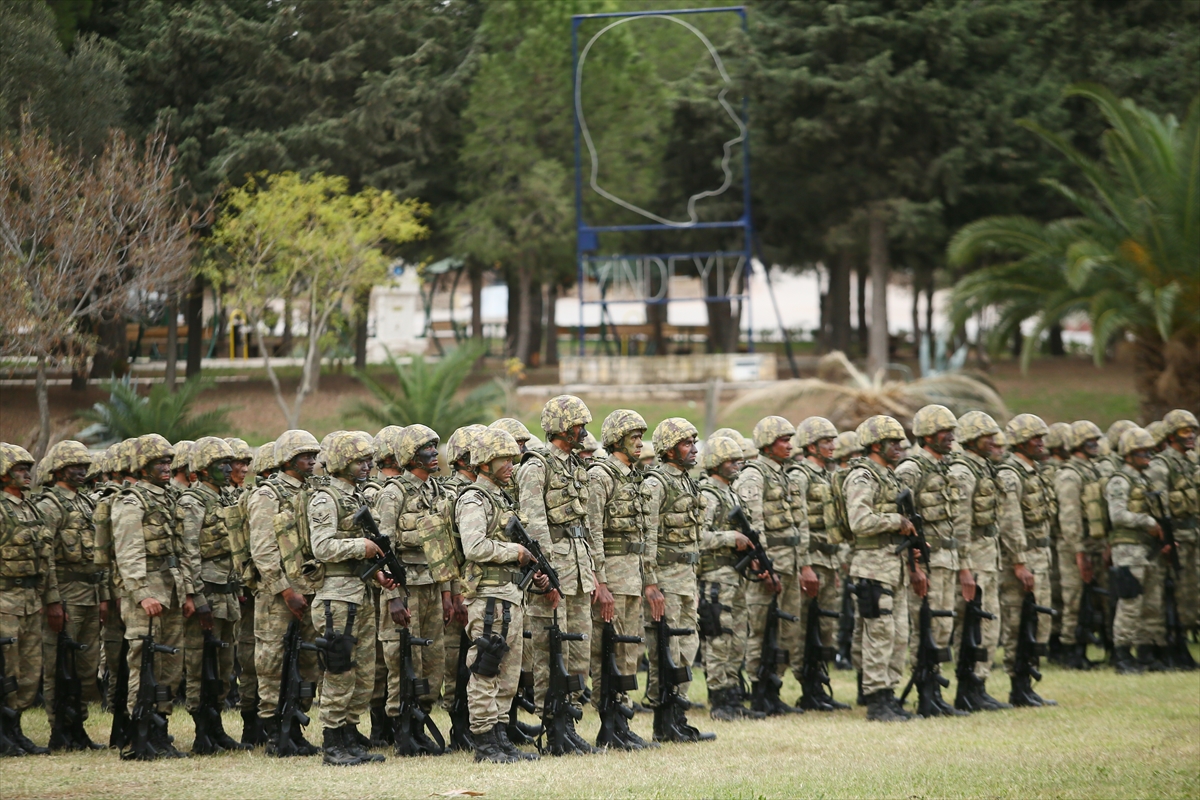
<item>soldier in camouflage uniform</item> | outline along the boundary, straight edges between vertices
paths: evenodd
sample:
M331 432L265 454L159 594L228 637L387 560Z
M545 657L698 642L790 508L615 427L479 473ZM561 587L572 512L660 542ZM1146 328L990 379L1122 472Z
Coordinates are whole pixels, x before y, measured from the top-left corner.
M652 441L660 463L649 469L642 483L641 493L644 515L646 551L644 561L646 586L657 585L657 591L646 591L643 619L646 624L646 648L652 654L657 653L657 627L649 624L665 618L668 627L690 629L694 633L681 637L672 637L669 646L675 664L693 664L698 649L697 622L696 571L701 549L710 549L715 538L704 525L704 501L695 482L687 475L697 458L696 428L685 419L676 417L663 420L653 431ZM671 730L682 732L682 741L706 741L715 739L715 734L701 733L687 722L682 702L673 702L676 724ZM660 692L657 658L651 657L649 665L646 694L648 706L658 706ZM689 683L680 683L676 690L679 698L686 700ZM655 740L662 740L667 733L655 730Z
M839 553L843 539L837 523L832 494L831 471L837 431L830 421L822 417L809 417L801 422L792 442L797 449L797 461L785 469L797 502L797 513L793 516L803 539L807 535L810 565L819 582L817 601L822 610L839 610L840 600L838 588ZM819 685L807 685L801 680L803 693L796 705L806 710L831 711L849 709L848 705L836 701ZM830 646L836 641L837 619L821 618L820 625L823 646ZM806 602L802 604L800 621L796 624L800 631L805 632L811 605ZM802 664L796 664L793 669L800 670Z
M1105 484L1104 493L1112 528L1109 537L1114 574L1112 587L1117 599L1116 611L1113 623L1114 663L1118 674L1138 673L1145 670L1162 671L1166 667L1157 657L1156 648L1165 644L1165 627L1162 608L1163 562L1159 555L1168 552L1162 543L1163 532L1152 513L1158 510L1151 503L1147 493L1153 490L1146 474L1150 464L1153 445L1152 435L1135 426L1122 433L1117 452L1123 460L1122 466ZM1137 662L1132 659L1131 648L1137 647Z
M759 531L768 555L772 560L781 585L775 587L771 581L752 582L747 589L750 628L746 659L746 672L752 676L758 673L763 635L766 627L770 602L777 593L778 610L800 617L802 610L801 592L813 598L819 592L819 581L812 568L807 530L802 530L795 524L802 505L784 469L791 462L794 426L783 417L771 416L759 421L754 428L753 443L761 457L748 462L732 486L754 528ZM780 624L779 645L787 651L794 672L801 670L803 637L797 623ZM780 702L769 708L762 705L761 696L755 691L755 710L770 714L795 713L799 710Z
M365 482L362 486L362 492L368 503L374 507L376 498L388 480L399 477L404 471L396 462L395 450L404 427L391 425L381 429L374 438L376 477ZM385 708L388 685L388 665L382 641L377 640L374 679L370 708L370 718L371 726L369 738L372 747L382 747L394 744L393 732ZM372 604L375 609L377 630L380 636L393 629L381 612L382 600L378 585L373 584L369 587L373 597ZM394 632L387 634L394 636Z
M1175 536L1181 568L1176 585L1176 598L1181 626L1186 630L1195 630L1200 619L1200 499L1200 471L1195 460L1197 431L1200 426L1195 415L1185 409L1174 409L1163 417L1163 450L1153 458L1146 474L1155 490L1163 493L1173 520ZM1191 670L1193 665L1178 665Z
M1005 650L1004 666L1012 682L1009 701L1014 706L1030 706L1055 705L1054 701L1044 699L1034 691L1028 677L1016 675L1016 653L1022 607L1025 595L1032 592L1038 605L1049 606L1051 601L1050 571L1050 518L1053 512L1052 489L1041 475L1038 464L1047 456L1043 440L1049 429L1040 418L1031 414L1019 414L1006 425L1005 438L1012 451L996 468L996 481L1000 491L998 518L1001 549L1001 582L1000 586L1001 642ZM1038 624L1038 644L1047 644L1049 637L1050 625Z
M955 526L955 517L960 501L958 487L949 475L947 458L950 454L958 419L946 406L933 404L918 410L912 419L912 432L918 443L895 469L895 476L912 492L915 510L924 518L926 539L929 545L929 562L926 569L928 587L926 596L933 610L953 610L959 593L966 600L974 598L975 582L973 572L959 562L959 542L969 539L969 530ZM910 617L910 658L915 666L918 646L920 602L914 594L908 598ZM939 648L949 647L953 626L953 618L933 617L931 625L934 640ZM967 713L955 708L943 699L939 686L933 690L933 716L962 716Z
M505 431L512 435L518 446L519 452L518 463L530 449L528 445L533 439L532 435L526 427L518 420L511 418L499 418L486 427ZM518 498L518 487L515 483L506 490L516 501ZM468 426L473 429L476 426ZM540 450L543 448L534 448Z
M969 411L958 420L955 437L963 449L950 460L948 474L957 489L959 501L955 509L954 529L960 532L959 567L970 570L979 593L983 610L995 618L980 620L981 644L987 655L975 663L973 686L958 686L955 707L966 711L1007 709L1012 707L992 697L986 690L986 681L989 677L1000 635L1000 602L999 598L1000 554L997 525L999 497L993 460L996 449L995 440L1002 430L991 416L981 411ZM957 602L958 620L965 620L965 602Z
M174 502L167 490L174 451L169 442L155 433L137 438L130 449L128 468L137 480L122 489L113 504L111 518L115 562L122 586L121 614L126 626L127 658L129 676L127 709L131 717L137 702L141 676L142 637L153 630L154 642L178 648L183 646L183 615L212 615L202 604L203 596L193 582L198 570L190 561L190 554L174 524ZM161 653L155 656L155 677L161 686L176 687L182 676L182 655ZM165 730L157 731L149 742L160 757L182 757ZM169 720L173 702L167 700L159 704L158 711Z
M1063 604L1061 628L1062 655L1060 665L1069 669L1089 669L1092 663L1087 659L1086 642L1078 640L1076 631L1084 585L1094 582L1102 588L1107 586L1107 571L1104 567L1105 530L1102 524L1092 525L1090 521L1103 514L1101 477L1094 463L1099 454L1100 429L1091 421L1082 420L1074 422L1067 437L1067 447L1072 455L1054 473L1054 488L1058 507L1059 538L1057 546Z
M381 555L379 547L363 536L351 518L364 503L358 486L370 477L374 454L372 436L359 432L346 432L333 437L324 453L329 482L314 491L306 506L313 557L324 567L324 578L312 606L313 625L321 630L328 645L325 650L326 670L321 686L321 722L323 729L324 764L338 766L383 761L385 757L366 751L370 741L356 729L360 717L368 714L373 685L376 630L370 592L358 575L365 560ZM375 576L384 589L395 589L395 584L380 571Z
M49 484L37 498L36 505L52 542L59 594L66 616L66 630L72 639L87 647L76 654L77 673L82 677L82 717L88 719L87 703L96 693L96 683L88 678L98 673L100 654L100 604L109 600L107 574L95 564L95 530L93 520L94 504L82 489L91 460L88 449L77 441L65 440L52 446L38 466ZM42 687L50 726L54 725L55 689L53 670L57 657L58 635L47 622L43 627L43 660L47 676ZM86 747L102 749L101 745L92 743L84 732L84 741L51 742L51 749Z
M840 469L847 469L851 458L862 455L862 449L857 440L857 435L855 431L844 431L838 435L832 457Z
M1118 454L1120 437L1128 430L1138 427L1136 423L1127 419L1121 419L1112 423L1105 433L1105 437L1102 443L1103 448L1108 450L1096 461L1096 466L1102 477L1106 480L1118 471L1124 462Z
M903 487L892 472L901 459L906 438L903 428L894 418L879 415L868 418L855 431L866 456L852 459L842 486L854 550L850 574L857 582L856 616L862 619L862 691L868 706L867 719L874 721L907 721L912 715L900 706L895 694L903 673L909 625L908 592L910 584L918 597L923 597L927 588L925 575L919 568L910 572L902 555L895 554L894 549L916 533L912 523L896 512L895 500Z
M597 451L601 449L601 443L589 432L585 430L585 435L580 447L579 456L585 463L590 465L594 459Z
M512 480L513 460L519 453L516 441L504 430L486 429L471 444L471 461L478 473L476 482L458 492L453 516L465 558L464 589L468 619L465 632L472 643L466 659L471 671L467 691L471 735L475 746L475 760L502 763L536 759L537 755L520 752L507 738L505 721L517 690L523 645L524 613L520 574L513 568L530 563L532 555L521 545L509 542L504 535L505 524L516 511L502 488ZM549 585L543 576L536 579L544 591Z
M126 440L114 444L107 448L100 458L104 471L108 476L108 482L99 485L92 497L94 503L93 522L95 533L94 564L107 574L108 602L100 601L100 612L104 645L105 671L107 676L106 701L109 709L114 708L118 687L117 675L122 661L122 654L125 644L125 625L122 619L120 600L124 593L115 559L111 514L114 501L121 488L135 480L129 469L129 450L134 440ZM110 747L120 747L124 742L110 740Z
M548 437L545 451L526 453L516 474L519 507L529 535L537 541L558 574L563 596L552 590L544 595L533 595L527 603L532 635L535 704L540 712L549 683L549 619L557 613L562 630L574 633L590 632L592 593L603 614L611 614L614 602L607 587L596 583L591 553L594 543L587 519L588 481L585 465L576 454L592 416L581 399L564 394L547 401L541 413L541 424ZM585 642L562 642L563 658L569 674L588 673L591 650ZM568 722L568 737L575 750L584 753L598 752L574 731L573 719ZM572 696L571 703L580 707L580 697Z
M174 501L191 485L190 461L194 440L181 440L174 445L174 454L171 465L172 478L166 488Z
M700 555L698 585L701 606L699 617L703 638L705 672L712 720L731 721L747 717L761 719L765 714L745 708L741 685L740 670L746 648L749 622L746 598L746 580L734 568L752 543L742 532L729 529L729 515L739 502L731 487L743 464L740 443L728 437L714 436L707 440L702 466L707 474L698 483L705 502L705 527L709 534Z
M642 628L642 597L657 593L657 586L644 582L644 576L653 573L653 565L646 564L647 552L640 490L642 475L638 464L643 446L642 439L647 430L647 423L636 411L619 409L606 416L600 433L608 457L593 462L588 470L588 525L592 532L601 534L593 549L596 578L613 596L613 605L607 611L598 604L592 605L591 652L591 673L593 677L592 704L598 707L600 696L598 686L602 670L603 625L611 621L618 635L639 635ZM617 666L622 675L635 675L641 650L637 645L617 644ZM643 749L647 744L631 730L626 749Z
M206 631L219 641L231 646L236 640L240 626L239 589L233 566L230 524L240 524L235 505L223 491L229 482L233 451L225 441L216 437L203 437L192 445L189 469L195 480L175 503L175 520L192 570L190 580L196 590L194 597L197 613L207 608L208 613L185 614L183 629L185 671L187 676L186 708L196 721L203 712L200 708L200 688ZM210 742L200 739L193 748L193 753L204 755L227 750L250 749L226 734L219 720ZM220 699L223 704L233 672L233 648L221 647L218 653L218 676L222 683Z
M288 430L275 441L271 458L279 467L279 471L256 487L247 502L251 554L258 578L255 600L256 671L262 678L259 693L259 719L265 734L268 754L277 752L279 725L277 714L281 687L284 636L291 621L298 620L301 640L312 642L317 635L308 611L317 588L301 560L294 500L304 489L312 474L319 448L317 440L306 430ZM315 652L303 651L300 655L300 670L303 681L316 681L319 671ZM300 754L313 755L319 751L303 738L299 725L291 727Z
M41 675L43 652L43 608L47 624L55 634L64 628L65 614L59 595L53 549L42 519L28 494L34 460L22 447L0 441L0 597L0 637L11 637L16 640L5 652L6 675L16 683L16 689L5 696L4 704L14 715L0 714L3 735L0 739L0 755L47 754L49 749L35 744L23 733L20 716L33 704Z
M234 437L224 439L235 455L231 463L230 482L222 491L237 508L234 515L242 529L236 532L231 530L234 546L232 555L239 586L238 598L240 619L235 654L238 670L237 685L240 711L243 721L241 743L253 746L264 743L263 734L257 723L258 682L254 659L254 588L243 573L242 566L251 562L245 528L247 523L245 499L254 483L251 467L255 453L245 440Z
M1048 660L1060 665L1064 656L1062 644L1063 600L1061 582L1061 573L1058 554L1060 535L1058 519L1057 496L1055 489L1057 470L1066 463L1070 456L1068 441L1070 433L1070 423L1057 422L1049 425L1045 441L1048 456L1039 466L1044 482L1050 490L1051 504L1050 530L1051 542L1051 566L1050 570L1051 592L1051 607L1058 613L1051 618Z

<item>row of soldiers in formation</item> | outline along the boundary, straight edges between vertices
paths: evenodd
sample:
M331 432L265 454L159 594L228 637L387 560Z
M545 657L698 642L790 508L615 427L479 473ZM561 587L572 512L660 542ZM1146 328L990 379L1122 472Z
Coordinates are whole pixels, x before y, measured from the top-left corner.
M124 441L96 455L75 441L59 442L38 465L19 446L0 445L0 642L10 641L1 739L8 754L43 753L21 730L21 714L34 700L43 664L55 664L62 630L81 645L79 672L95 676L103 649L110 701L135 714L147 634L163 648L153 665L157 685L174 688L186 675L186 709L198 715L205 640L237 643L244 728L240 743L215 724L195 753L265 745L273 754L323 754L326 764L349 765L383 760L369 748L398 737L402 647L421 688L421 710L465 696L470 733L457 737L481 760L505 762L537 757L516 747L537 731L516 721L516 707L545 714L555 657L571 677L566 719L550 752L596 752L573 728L586 702L598 704L604 630L628 638L614 647L618 672L634 676L644 648L686 666L702 651L712 718L722 720L847 707L801 673L808 615L839 607L839 582L856 596L853 662L869 720L910 719L895 693L915 642L919 604L947 610L975 601L985 612L973 674L961 674L954 706L935 691L919 708L926 715L1048 704L1014 662L1025 596L1060 609L1061 664L1087 668L1086 633L1078 630L1081 594L1114 578L1113 660L1120 673L1162 668L1166 639L1161 602L1168 561L1177 565L1179 625L1194 629L1198 606L1196 417L1177 409L1148 431L1123 420L1104 434L1090 421L1051 425L1021 413L1003 429L987 414L927 405L911 419L912 445L898 420L879 415L842 434L825 418L763 418L748 438L724 428L699 443L697 429L682 417L665 419L652 430L635 410L615 410L602 423L599 443L586 431L593 417L581 399L566 394L548 401L541 414L544 444L513 418L457 429L444 444L449 476L440 476L440 436L424 425L332 433L323 441L294 429L254 451L241 440L210 437L173 445L157 434ZM322 644L299 651L298 672L320 686L320 748L280 717L286 635L298 629L302 640ZM689 673L664 676L651 656L644 703L655 710L655 741L709 741L686 718ZM1011 681L1009 704L990 697L985 686L998 643ZM790 662L804 695L791 707L766 688ZM150 730L143 757L181 757L164 724ZM927 624L937 648L948 647L956 623L948 613ZM633 750L654 746L625 726L601 744ZM222 702L233 674L234 646L215 659ZM392 546L404 573L362 567L387 555ZM364 534L361 507L367 506L387 542ZM836 613L820 615L820 641L833 642ZM164 721L172 711L169 691L154 699ZM924 552L907 560L902 549L919 535ZM522 545L509 536L514 516L527 534ZM45 681L46 707L54 721L53 681ZM1164 546L1163 519L1173 520L1173 547ZM63 747L95 747L84 732ZM914 504L906 516L897 510L906 489ZM1042 625L1033 635L1044 645L1052 630ZM628 693L617 698L632 719ZM369 717L372 737L357 728Z

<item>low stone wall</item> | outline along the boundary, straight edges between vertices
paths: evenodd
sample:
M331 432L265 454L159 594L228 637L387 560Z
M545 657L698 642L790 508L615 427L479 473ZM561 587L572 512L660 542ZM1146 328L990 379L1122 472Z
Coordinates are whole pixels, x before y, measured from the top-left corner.
M713 354L623 357L619 356L562 357L559 368L560 384L592 384L625 385L699 383L716 378L732 383L775 380L777 376L775 354Z

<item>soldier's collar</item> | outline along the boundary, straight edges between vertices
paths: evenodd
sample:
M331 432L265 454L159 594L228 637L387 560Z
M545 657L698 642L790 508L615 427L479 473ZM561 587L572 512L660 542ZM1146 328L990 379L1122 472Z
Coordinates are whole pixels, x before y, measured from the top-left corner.
M294 487L300 487L305 485L304 481L295 478L283 471L275 473L280 476L280 479L288 485Z
M335 483L340 484L338 488L348 492L354 492L357 488L355 484L339 476L330 476L331 485Z
M493 494L500 494L501 488L485 474L481 472L476 478L475 485Z
M162 496L166 494L166 487L155 484L149 481L139 480L135 484L149 491L153 494Z
M626 475L632 472L633 468L625 463L613 453L610 453L606 460L616 468L622 475Z
M2 495L14 504L18 505L24 502L24 497L19 497L10 492L6 491L1 491L0 495Z

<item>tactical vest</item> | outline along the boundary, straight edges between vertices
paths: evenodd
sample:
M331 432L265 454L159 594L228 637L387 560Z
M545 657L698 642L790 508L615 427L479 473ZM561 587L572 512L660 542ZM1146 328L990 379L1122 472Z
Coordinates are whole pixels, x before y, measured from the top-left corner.
M1012 471L1021 486L1021 505L1023 521L1026 528L1039 528L1050 518L1052 493L1048 491L1041 474L1035 470L1031 472L1012 461L1017 456L1010 456L1010 460L999 465L998 470L1005 469Z
M397 551L403 563L408 564L426 566L426 558L421 548L403 544L404 533L412 534L409 538L418 537L421 520L430 514L429 506L422 494L422 485L405 479L400 476L390 477L385 486L394 484L403 497L403 512L397 518ZM432 489L438 485L434 483L428 489Z
M15 512L7 499L0 498L0 577L9 578L33 578L42 575L42 566L48 555L42 535L43 521L35 511L29 520L23 520Z
M232 549L228 521L228 507L223 504L224 498L220 495L215 496L198 488L190 488L184 493L190 495L200 502L205 510L198 542L201 561L210 561L230 556Z
M1081 499L1084 533L1085 538L1102 539L1107 536L1109 525L1103 491L1104 483L1094 465L1073 457L1059 468L1069 469L1079 477L1081 484Z
M1056 473L1064 464L1053 459L1047 459L1041 466L1039 473L1046 490L1046 494L1048 517L1053 536L1057 537L1058 531L1058 501L1057 494L1054 490Z
M306 506L308 495L303 484L297 488L284 480L283 473L277 473L262 484L270 491L278 503L278 509L273 518L273 527L282 566L290 583L305 594L315 591L323 582L326 566L313 559L306 529L300 530L301 514L306 518L306 508L297 508L298 504Z
M544 500L552 540L556 542L562 539L567 527L584 525L587 512L587 502L588 496L586 466L579 457L573 454L564 462L552 454L531 451L524 456L523 464L533 459L539 460L544 466L546 476Z
M793 515L791 487L782 468L777 473L758 460L747 462L745 469L758 471L763 479L763 532L770 537L773 533L794 530L795 522Z
M647 476L654 475L662 483L664 490L664 500L660 510L659 519L658 546L660 551L680 551L697 552L701 527L704 523L703 512L703 502L699 495L698 485L685 473L670 474L661 465L647 469ZM660 555L659 563L672 563L663 560Z
M869 470L877 482L879 487L871 507L875 514L880 515L897 513L896 500L903 487L892 471L884 468L865 456L856 456L849 461L846 478L842 481L848 480L850 471L860 468ZM877 549L892 540L887 533L862 536L854 535L854 545L856 549ZM897 530L894 535L899 542L900 538Z
M1176 524L1184 523L1186 527L1194 527L1200 514L1200 500L1198 496L1197 482L1198 474L1197 468L1183 455L1169 451L1155 456L1155 460L1161 460L1168 470L1168 488L1167 497L1171 516L1176 520Z
M148 490L140 481L127 485L120 490L118 498L131 495L138 497L144 508L142 520L142 529L147 572L168 570L178 564L178 550L172 524L171 510L162 499Z
M445 480L439 481L437 498L434 502L434 508L421 519L418 527L422 548L434 581L440 583L448 583L462 578L466 560L461 544L461 539L454 522L454 510L460 492L472 484L456 474Z
M115 484L110 484L99 489L92 498L95 503L92 519L94 530L94 539L95 547L94 562L98 568L109 570L110 587L119 595L122 585L115 558L114 540L112 534L111 515L112 505L119 490Z
M1119 476L1128 481L1130 485L1127 506L1128 512L1132 514L1147 514L1151 513L1147 497L1148 483L1143 473L1137 472L1130 468L1122 467L1108 482ZM1111 544L1143 544L1150 545L1157 541L1145 530L1113 526L1110 537Z
M485 514L488 521L485 535L488 539L499 542L508 542L503 532L508 520L515 512L515 508L509 504L507 495L488 491L482 487L472 484L462 489L458 496L459 501L473 493L477 493L484 498ZM464 581L468 594L472 595L481 588L495 587L518 582L520 577L516 564L487 563L468 561L465 566Z
M54 551L56 568L70 566L70 573L95 573L101 571L96 565L96 533L92 518L92 504L90 499L80 493L72 493L53 485L43 493L58 506L63 519L62 525L54 536ZM87 510L80 508L81 503Z
M227 510L226 520L230 535L231 551L236 578L244 588L253 593L258 588L259 572L254 564L250 549L248 504L250 496L258 488L252 476L248 476L240 490L234 495L235 501Z
M956 458L953 463L964 465L972 474L975 480L975 489L971 498L972 524L972 538L994 537L997 532L996 523L997 519L998 493L993 470L990 464L979 463L976 459L964 455Z
M699 484L701 491L715 508L714 520L718 527L728 518L729 514L737 504L737 500L730 486L707 475ZM722 547L717 549L700 551L699 572L704 573L726 566L735 566L739 560L736 547Z
M791 469L803 471L806 477L806 499L807 518L810 535L810 550L817 550L830 554L837 553L836 546L844 541L833 496L832 476L825 470L818 468L806 458L801 460Z
M953 505L958 500L958 490L949 479L947 463L922 456L915 456L905 459L900 463L913 462L918 466L920 477L914 499L916 509L927 522L937 522L951 520Z
M593 463L592 467L602 469L612 478L616 489L604 506L603 532L605 555L627 555L630 543L644 543L644 516L640 492L642 478L639 472L633 470L623 475L616 465L606 460Z
M327 485L323 486L313 494L326 493L334 500L337 518L336 539L363 538L363 531L353 523L354 515L362 505L362 498L355 492L345 492L338 483L332 481ZM356 559L335 562L322 562L325 568L324 577L338 576L342 577L356 575L361 567L361 562Z

